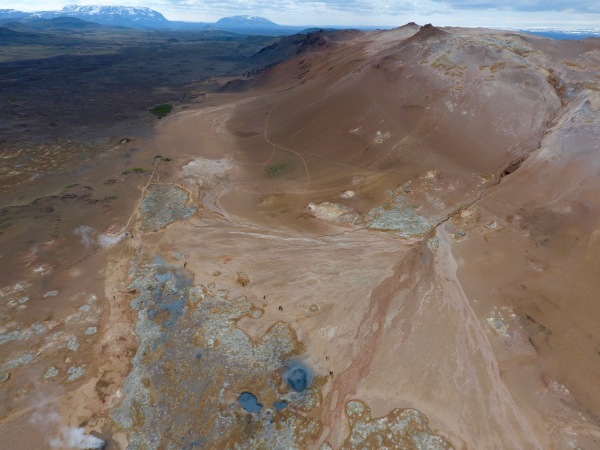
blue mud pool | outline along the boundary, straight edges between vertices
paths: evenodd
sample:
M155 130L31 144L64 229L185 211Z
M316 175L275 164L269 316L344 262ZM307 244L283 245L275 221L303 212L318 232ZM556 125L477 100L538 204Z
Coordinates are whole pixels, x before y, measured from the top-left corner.
M277 401L273 403L273 406L277 411L285 409L288 405L287 401Z
M293 363L288 366L284 373L284 378L289 385L292 389L298 392L302 392L307 390L312 382L312 374L310 370L305 366L300 363Z
M244 410L251 413L258 413L262 409L263 405L258 402L257 397L249 392L244 392L239 396L238 401Z

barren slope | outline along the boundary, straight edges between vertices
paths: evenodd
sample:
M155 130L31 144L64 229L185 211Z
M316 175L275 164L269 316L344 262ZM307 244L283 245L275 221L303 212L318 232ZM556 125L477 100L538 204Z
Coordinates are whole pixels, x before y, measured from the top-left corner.
M124 350L132 346L125 304L134 310L137 351L118 361L114 349L88 384L57 400L69 424L96 431L116 446L134 448L245 448L594 449L600 447L600 314L598 269L600 261L599 41L560 42L491 30L441 29L411 24L391 31L323 33L285 40L262 51L291 55L288 60L247 81L231 83L199 108L162 120L147 148L167 158L157 159L152 174L144 179L140 202L125 241L109 250L105 289L112 313L102 318L101 336L105 351L113 339ZM12 414L4 424L30 411L24 399L4 406ZM13 392L13 377L0 388L7 394ZM126 361L132 368L122 384Z

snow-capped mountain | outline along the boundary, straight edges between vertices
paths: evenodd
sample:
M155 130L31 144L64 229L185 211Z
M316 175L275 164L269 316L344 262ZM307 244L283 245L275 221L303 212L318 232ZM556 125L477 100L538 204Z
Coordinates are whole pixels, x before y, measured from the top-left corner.
M288 27L279 25L263 17L247 15L241 15L222 18L213 24L205 23L172 22L166 19L161 13L146 7L87 5L68 5L57 11L41 11L29 13L8 9L0 9L0 23L15 20L23 22L42 19L53 19L59 17L72 17L86 21L111 26L121 26L134 28L169 29L197 29L218 30L241 33L277 35L282 34L290 34L300 31L302 27Z
M0 9L0 22L12 20L17 20L25 22L38 19L53 19L59 17L74 17L85 21L114 26L120 26L136 28L169 28L171 24L160 12L145 7L109 6L91 5L69 5L58 11L41 11L28 13L11 9Z
M52 12L53 16L69 16L97 23L116 26L123 26L139 28L163 28L168 26L169 22L160 12L145 7L111 6L89 5L67 5L60 11Z

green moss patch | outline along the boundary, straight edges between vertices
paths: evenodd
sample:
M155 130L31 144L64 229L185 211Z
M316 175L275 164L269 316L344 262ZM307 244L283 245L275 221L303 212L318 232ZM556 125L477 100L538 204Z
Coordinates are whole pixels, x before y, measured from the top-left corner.
M172 111L173 107L172 105L168 104L160 104L162 105L158 105L151 109L149 111L160 119L164 117Z
M149 171L145 169L138 167L133 167L135 168L128 169L122 172L124 176L125 175L132 173L145 173Z
M291 163L283 161L282 161L275 163L268 166L265 170L265 175L268 176L276 176L291 170Z

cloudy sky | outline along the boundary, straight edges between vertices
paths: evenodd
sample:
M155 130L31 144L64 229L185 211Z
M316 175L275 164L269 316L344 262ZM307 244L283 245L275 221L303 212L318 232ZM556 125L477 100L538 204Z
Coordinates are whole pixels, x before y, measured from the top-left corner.
M430 22L436 25L450 25L523 28L533 27L600 28L600 0L370 0L170 0L76 0L72 1L42 0L0 0L0 8L11 8L28 11L61 9L65 4L123 4L129 6L147 6L160 12L171 20L200 21L214 21L225 16L244 14L259 15L281 24L298 25L397 26L412 21L422 24Z

